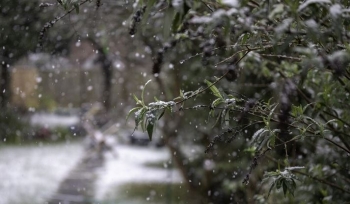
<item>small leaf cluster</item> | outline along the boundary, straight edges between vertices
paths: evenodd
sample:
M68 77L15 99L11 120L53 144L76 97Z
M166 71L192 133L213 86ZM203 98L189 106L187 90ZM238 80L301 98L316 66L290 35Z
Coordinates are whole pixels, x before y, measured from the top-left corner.
M172 102L166 102L158 100L155 97L156 102L150 103L147 106L144 99L144 92L146 87L151 81L150 79L144 86L143 90L142 91L141 98L140 100L137 96L133 95L133 97L136 102L137 107L134 108L130 110L127 116L127 120L132 112L133 113L135 114L135 129L137 129L140 125L143 131L147 131L150 140L152 140L154 130L156 121L160 119L164 114L167 109L171 111L173 106L175 105L175 102L171 101Z
M266 182L272 179L269 190L268 194L268 198L274 187L278 190L282 188L285 196L288 192L289 193L294 196L294 193L296 189L296 182L298 179L292 172L292 170L298 169L302 169L305 167L290 167L284 169L286 170L282 171L278 170L270 172L266 172L264 175L262 182Z
M79 5L80 7L79 3L81 3L77 0L58 0L58 3L67 11L73 8L76 10L76 13L79 13Z

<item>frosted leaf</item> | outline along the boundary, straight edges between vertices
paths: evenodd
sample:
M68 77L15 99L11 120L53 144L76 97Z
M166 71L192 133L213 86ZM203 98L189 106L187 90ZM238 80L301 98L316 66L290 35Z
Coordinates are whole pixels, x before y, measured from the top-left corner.
M269 19L274 19L274 18L277 14L281 13L285 10L284 8L284 4L278 4L276 5L275 5L273 10L272 10L268 16Z
M292 18L286 18L288 19L284 19L281 24L280 24L275 28L275 32L278 34L282 34L284 31L288 29L293 20Z
M329 10L331 17L335 19L342 14L342 9L340 5L339 4L335 4L331 6Z
M336 51L330 55L327 56L329 61L340 63L345 63L349 61L350 59L350 58L349 54L345 51Z
M240 5L238 0L222 0L222 3L232 7L239 7L239 5Z
M217 18L218 19L225 15L226 14L227 14L225 10L221 9L219 9L213 13L212 16L213 18Z
M180 8L183 4L183 0L172 0L172 6L176 8Z
M259 137L261 136L259 135L265 134L263 133L267 132L267 130L263 128L260 129L254 133L254 135L252 137L251 141L253 142Z
M315 31L316 30L318 29L318 25L316 21L312 19L305 21L305 25L309 28Z
M174 106L176 103L173 101L166 102L162 101L159 101L155 102L149 103L149 106Z
M226 98L225 103L229 104L234 103L237 101L233 98L229 99L227 99Z
M192 23L197 24L201 24L210 23L212 19L211 17L205 16L202 16L198 17L194 17L189 21ZM180 64L184 63L182 62L184 61L180 61Z
M291 171L292 170L303 169L306 167L302 166L294 166L292 167L288 167L284 169Z

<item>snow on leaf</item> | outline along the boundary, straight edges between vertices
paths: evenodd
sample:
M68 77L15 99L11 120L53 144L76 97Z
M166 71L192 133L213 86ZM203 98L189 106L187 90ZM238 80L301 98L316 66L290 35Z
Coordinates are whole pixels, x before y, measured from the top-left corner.
M317 31L318 29L318 25L316 21L312 19L308 19L310 20L305 21L305 25L309 28L314 31Z
M299 169L303 169L306 167L302 166L295 166L291 167L286 167L285 169L290 171Z
M284 4L277 4L273 10L271 12L268 17L270 19L274 19L274 16L276 16L276 14L282 13L284 10Z
M269 131L267 129L263 128L260 129L253 134L252 138L251 143L253 143L258 140L258 138L266 132Z
M239 7L240 6L240 2L237 0L222 0L222 3L229 6L234 7Z
M306 1L302 4L299 6L298 11L299 12L303 10L307 7L312 4L331 4L331 1L329 0L308 0Z
M281 34L288 29L290 25L293 21L293 19L291 18L286 18L288 19L284 19L281 24L280 24L275 28L275 32L278 34Z

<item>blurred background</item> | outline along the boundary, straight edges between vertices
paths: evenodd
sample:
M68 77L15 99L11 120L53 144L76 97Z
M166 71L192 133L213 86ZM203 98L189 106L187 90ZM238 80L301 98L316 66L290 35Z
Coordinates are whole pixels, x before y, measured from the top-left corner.
M103 204L184 203L319 203L344 202L349 194L349 116L349 61L348 34L349 1L261 1L243 0L239 1L125 0L0 0L0 204L53 203L99 203ZM170 110L163 115L159 111L135 112L126 120L129 111L137 105L134 96L142 99L145 104L160 100L151 107L161 107L167 103ZM154 130L152 141L146 133L134 128L141 118L147 118L147 123ZM219 90L210 85L214 80ZM261 182L266 175L273 178ZM163 116L159 121L155 116Z
M135 126L133 116L126 122L126 116L129 110L135 106L132 94L139 96L147 80L154 79L147 87L145 98L151 102L154 96L162 98L162 95L177 96L182 82L188 90L196 80L189 80L190 75L184 75L182 80L175 66L181 65L178 58L171 59L175 63L167 63L163 73L166 87L173 87L165 93L161 91L152 72L152 57L158 48L161 36L154 35L156 30L141 36L129 36L130 23L135 7L135 1L104 1L97 10L95 4L81 5L79 13L75 10L53 24L57 18L67 13L56 1L45 1L5 0L0 2L1 48L1 78L0 153L0 204L45 203L195 203L202 200L199 195L192 193L189 183L195 182L199 185L208 185L197 181L186 179L190 175L194 175L194 169L189 168L189 161L199 159L204 150L203 146L191 144L203 136L188 136L192 132L185 127L195 125L176 118L167 128L162 121L150 142L147 134L136 130L133 134ZM171 149L165 145L163 128L172 133L186 131L186 137L180 140L172 140L175 148ZM196 163L201 169L204 164L209 172L215 164L208 160L202 163ZM162 21L156 22L162 28Z

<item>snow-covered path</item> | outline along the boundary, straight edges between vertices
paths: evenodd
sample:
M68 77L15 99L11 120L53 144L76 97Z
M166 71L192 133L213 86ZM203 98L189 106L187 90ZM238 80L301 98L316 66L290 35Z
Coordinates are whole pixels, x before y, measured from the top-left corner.
M164 168L154 168L145 166L146 163L153 162L169 161L170 157L170 154L167 148L163 148L159 149L146 147L141 147L122 145L118 145L115 149L117 156L114 157L111 153L106 155L105 166L100 170L99 174L100 174L96 184L96 200L103 200L108 199L108 197L115 192L110 190L114 190L123 184L132 183L157 182L161 183L168 182L178 183L182 181L179 171L175 169L167 170L167 163L164 164Z
M74 168L84 156L83 144L78 142L70 144L37 145L0 147L0 204L15 204L38 203L45 203L57 190L60 184ZM150 147L141 147L125 145L114 145L115 155L108 153L106 154L104 166L97 171L97 178L95 184L95 196L94 200L101 201L108 200L112 193L115 198L116 189L127 183L164 182L170 182L177 183L183 181L177 169L168 170L167 163L164 163L163 168L147 167L146 163L169 161L170 157L169 151L165 148L158 149Z
M79 161L83 154L83 147L81 143L76 142L70 144L38 145L0 147L0 204L10 204L43 203L55 192L59 185L59 184L73 167Z

